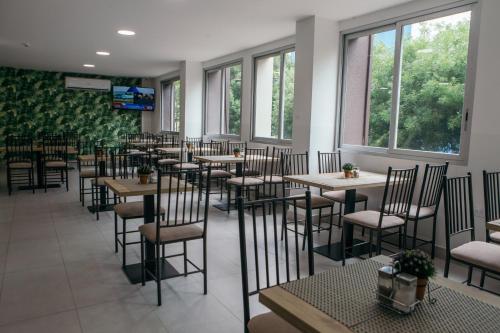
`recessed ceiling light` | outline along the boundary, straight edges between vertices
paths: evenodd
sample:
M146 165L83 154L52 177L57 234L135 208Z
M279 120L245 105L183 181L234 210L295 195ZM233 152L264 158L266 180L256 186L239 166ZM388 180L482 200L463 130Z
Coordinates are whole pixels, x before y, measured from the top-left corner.
M92 68L96 67L95 66L94 64L83 64L83 67Z
M130 30L118 30L117 33L121 35L127 36L131 36L135 35L135 32Z
M110 54L110 52L104 51L97 51L96 54L102 56L109 56Z

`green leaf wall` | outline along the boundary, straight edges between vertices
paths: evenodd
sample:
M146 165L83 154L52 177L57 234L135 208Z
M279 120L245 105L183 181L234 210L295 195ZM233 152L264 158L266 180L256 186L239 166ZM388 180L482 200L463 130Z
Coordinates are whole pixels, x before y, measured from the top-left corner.
M109 77L19 69L7 67L0 67L0 145L4 144L5 138L7 134L36 136L42 133L60 133L66 131L77 131L83 139L88 140L104 139L108 142L115 142L126 133L135 133L141 131L141 113L132 111L111 111L111 92L104 92L80 90L69 90L64 87L65 76L110 79L113 85L121 85L128 86L141 84L141 78Z

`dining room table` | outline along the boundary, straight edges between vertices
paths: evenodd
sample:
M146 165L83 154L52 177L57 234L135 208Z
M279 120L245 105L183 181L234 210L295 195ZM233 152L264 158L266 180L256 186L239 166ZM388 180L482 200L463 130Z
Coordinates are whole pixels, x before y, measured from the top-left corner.
M298 329L303 332L348 333L378 333L395 332L418 333L453 332L500 332L500 298L490 293L437 275L430 279L425 298L415 306L414 312L407 314L400 314L379 304L376 295L378 276L378 268L392 264L392 258L383 255L344 266L338 266L306 278L278 285L259 292L259 301L277 315Z
M45 189L45 184L43 170L43 145L38 142L34 142L33 147L33 152L35 155L36 177L37 181L35 187L37 189ZM78 155L78 147L68 146L67 149L67 155ZM56 184L47 184L47 187L52 188L60 187L60 184ZM23 190L32 190L31 186L20 186L19 188ZM0 149L0 154L5 153L7 150L5 146L1 146Z
M146 184L140 184L138 178L126 179L120 179L106 179L105 183L111 191L119 197L125 198L143 196L144 214L144 223L155 223L155 196L157 193L157 182L150 182ZM183 180L173 177L165 176L162 179L161 193L166 193L180 189L183 191L192 191L192 185ZM141 283L141 263L136 263L127 265L122 269L132 284ZM155 245L146 240L145 255L149 271L156 272L155 259ZM166 279L171 276L175 276L180 273L164 258L161 263L162 267L162 279ZM147 280L153 279L148 275Z
M357 178L346 178L343 172L315 174L299 175L290 175L282 177L285 181L321 189L324 191L345 191L344 215L355 212L356 196L356 191L360 189L375 188L385 187L388 175L374 172L362 171ZM314 252L330 258L336 261L342 260L342 242L337 242L315 247ZM347 224L343 226L343 231L346 238L346 247L350 248L353 245L362 244L366 241L354 238L354 229L352 224ZM353 247L352 254L346 256L346 258L353 256L360 256L369 252L370 248L370 244L365 244Z

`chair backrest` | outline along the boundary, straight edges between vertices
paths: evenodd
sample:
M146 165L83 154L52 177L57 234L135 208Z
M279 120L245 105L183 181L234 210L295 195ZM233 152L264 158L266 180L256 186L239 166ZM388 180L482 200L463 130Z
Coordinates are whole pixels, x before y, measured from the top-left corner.
M500 171L489 172L483 169L483 183L484 193L485 213L485 217L487 223L494 220L500 219Z
M8 163L15 162L26 162L33 163L33 141L31 137L21 136L8 136L6 139L6 159Z
M232 141L228 142L226 146L226 152L225 150L224 154L232 155L235 148L239 148L240 150L240 152L244 152L247 147L247 143L245 142L230 142Z
M201 146L199 145L203 142L203 138L199 137L196 138L192 137L186 137L184 141L186 145L188 144L192 144L194 146Z
M281 154L291 154L292 152L292 148L290 147L279 147L273 146L272 153L271 157L272 157L269 175L274 176L272 175L281 176L282 169L281 166L282 161L281 160Z
M158 168L157 173L156 213L157 244L159 243L160 231L161 228L198 224L202 224L204 238L206 236L208 211L209 204L210 182L206 180L210 179L211 168L209 167L206 175L204 177L201 170L193 171L185 171L181 170L175 171L163 172ZM165 222L161 218L162 196L164 198ZM202 185L206 181L207 187L204 195L202 191ZM198 177L194 177L195 180L191 182L189 180L196 172ZM164 194L162 188L167 185L168 189Z
M66 137L57 135L52 136L43 136L43 157L45 161L57 160L61 160L67 162L68 158L68 153L67 155L68 147L68 142Z
M318 163L319 173L329 173L340 172L342 168L341 159L341 152L339 151L332 152L322 153L318 150Z
M211 142L214 143L220 143L221 145L221 155L226 154L227 154L228 148L228 146L229 140L221 139L211 139Z
M64 135L67 138L68 142L68 147L72 147L78 150L79 150L80 146L80 140L79 135L77 132L71 131L67 131L69 132L65 132Z
M282 152L281 155L281 166L282 170L281 172L282 176L295 175L305 175L309 174L309 156L307 151L304 153L294 153L286 154ZM309 186L296 183L291 183L283 181L282 183L283 189L283 193L285 196L285 190L302 189L309 189Z
M266 172L268 152L268 147L264 148L249 148L245 148L243 171L243 183L245 182L244 180L247 176L252 177L263 176Z
M94 165L93 163L95 173L96 185L97 183L97 178L101 177L108 176L108 168L112 162L112 158L110 156L110 148L105 146L99 145L96 144L94 148ZM114 170L115 165L111 168Z
M291 198L279 198L260 200L246 203L242 197L238 198L238 214L240 247L245 330L250 317L250 296L255 295L261 290L277 285L299 279L303 277L314 275L314 264L312 234L312 222L311 195L308 190L305 195ZM307 229L307 251L301 251L301 242L298 238L298 234L294 232L290 233L287 228L283 229L284 235L283 242L280 237L282 230L282 225L287 222L287 206L296 207L296 200L305 200L306 204L305 225ZM294 223L298 228L298 221L304 218L297 215L297 209L294 209L292 217L288 216L288 223ZM271 215L259 213L266 210L270 205ZM251 215L246 222L247 215ZM251 249L248 253L247 248ZM244 210L248 209L248 213Z
M222 154L223 152L223 142L212 141L210 142L205 142L201 144L201 154L204 156L217 156Z
M419 167L417 164L414 168L406 169L394 169L391 167L388 168L386 183L383 196L379 224L380 228L382 221L384 215L396 215L408 217L408 215L412 202Z
M463 233L470 232L470 240L475 241L474 222L474 209L472 183L471 173L469 172L466 176L458 177L451 177L443 176L444 201L445 209L446 250L448 255L451 249L450 246L450 239L454 236Z
M447 161L445 164L439 165L432 165L426 164L418 203L416 215L418 216L421 207L435 207L435 211L437 213L441 197L443 180L443 176L446 176L448 168L449 163Z

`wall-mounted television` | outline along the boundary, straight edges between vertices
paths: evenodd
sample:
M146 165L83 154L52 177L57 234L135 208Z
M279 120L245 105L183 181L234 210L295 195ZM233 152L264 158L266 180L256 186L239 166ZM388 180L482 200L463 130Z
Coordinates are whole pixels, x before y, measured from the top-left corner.
M154 88L150 88L121 86L113 86L113 98L112 105L113 109L131 110L144 111L154 111L155 107L155 92Z

